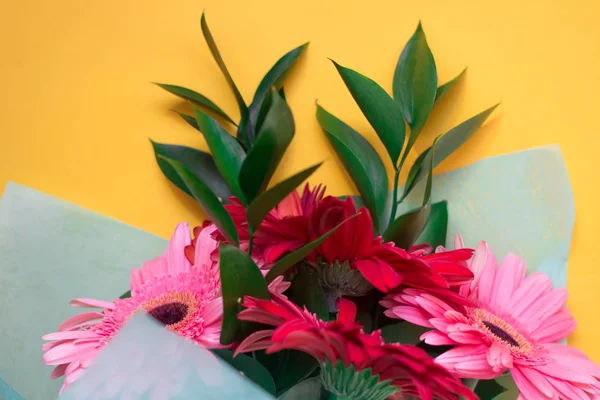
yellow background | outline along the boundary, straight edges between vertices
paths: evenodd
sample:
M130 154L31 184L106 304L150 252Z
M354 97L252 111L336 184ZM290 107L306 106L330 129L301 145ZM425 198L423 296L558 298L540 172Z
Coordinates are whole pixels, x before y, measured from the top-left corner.
M390 91L395 63L402 48L421 19L438 66L439 82L446 82L468 65L467 78L444 100L427 125L425 135L431 138L502 99L502 105L479 134L439 168L439 172L465 165L480 158L552 143L560 143L572 183L576 206L576 221L568 275L571 308L580 325L570 341L600 363L600 320L596 306L600 298L599 252L600 220L596 183L599 163L598 110L600 87L600 27L596 2L582 0L566 2L506 0L502 2L470 1L362 1L348 0L258 1L135 1L28 0L0 5L0 188L9 180L21 183L167 238L178 221L187 220L195 224L203 218L196 205L166 182L156 165L148 139L207 148L200 135L167 110L182 103L148 82L155 81L188 86L208 96L237 119L235 101L203 41L198 21L203 9L226 62L244 97L249 102L261 77L281 54L306 41L312 42L285 86L296 119L297 134L276 177L280 178L320 160L329 160L311 179L326 182L332 194L344 194L354 190L314 119L315 100L375 141L376 137L350 96L328 57L370 76ZM419 144L413 158L426 144Z

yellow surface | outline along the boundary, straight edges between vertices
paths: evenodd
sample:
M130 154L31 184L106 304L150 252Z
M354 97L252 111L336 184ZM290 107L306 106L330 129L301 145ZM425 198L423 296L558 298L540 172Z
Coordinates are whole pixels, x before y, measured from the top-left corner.
M388 1L373 2L341 0L267 1L184 1L156 2L59 0L4 2L0 7L0 149L0 189L11 179L168 238L176 223L185 219L195 224L203 219L196 206L170 185L157 169L148 139L205 147L202 137L168 110L181 102L147 82L158 81L191 87L206 95L237 118L235 102L203 42L198 20L203 9L231 72L248 102L263 74L282 53L310 39L309 49L287 82L286 91L297 121L297 135L287 154L279 178L321 160L329 160L312 179L326 182L332 194L343 194L353 190L315 120L315 100L374 140L375 136L327 57L368 75L389 90L397 57L421 18L437 62L442 83L469 66L467 79L446 99L427 125L426 135L438 134L502 99L502 105L478 135L440 167L440 172L467 164L480 158L552 143L560 143L573 185L576 205L576 223L569 268L570 305L580 324L571 342L600 363L600 320L596 306L600 298L600 258L597 248L600 235L600 219L596 184L599 161L598 102L600 68L598 6L591 1L556 2L507 0L501 3L480 1Z

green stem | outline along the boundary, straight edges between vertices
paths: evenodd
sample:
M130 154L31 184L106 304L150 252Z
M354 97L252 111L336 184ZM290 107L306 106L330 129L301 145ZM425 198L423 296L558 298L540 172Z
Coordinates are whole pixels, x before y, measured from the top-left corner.
M253 233L255 233L251 230L253 229L249 229L249 240L248 253L251 257L252 254L253 244Z
M399 177L401 169L401 165L395 170L393 189L393 195L392 208L388 226L392 224L395 219L396 214L398 205L399 204L398 199L398 185Z

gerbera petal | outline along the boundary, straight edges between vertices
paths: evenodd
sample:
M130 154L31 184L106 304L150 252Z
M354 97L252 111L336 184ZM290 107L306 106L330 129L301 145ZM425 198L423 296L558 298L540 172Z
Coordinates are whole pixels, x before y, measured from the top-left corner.
M191 266L191 264L185 256L185 252L184 250L186 246L191 245L190 229L188 223L179 223L177 226L173 235L170 240L166 253L166 258L169 271L174 272L187 272Z
M74 325L79 324L92 320L104 317L104 314L97 312L85 312L71 317L66 320L58 327L57 331L62 331L68 329Z
M566 338L575 330L577 323L569 311L565 307L563 309L540 323L538 327L530 333L531 338L542 343L552 343Z
M520 286L514 291L509 308L513 317L517 318L535 302L537 302L539 297L544 293L552 289L552 283L546 274L539 272L535 272L525 278Z
M480 303L489 306L492 300L492 296L494 292L494 286L496 275L497 266L491 250L487 244L485 244L485 254L481 257L485 257L483 261L484 264L481 270L478 284L479 290L479 299ZM476 262L474 259L473 266L476 266Z
M347 299L343 298L339 298L337 302L337 306L339 311L338 313L337 320L345 324L352 324L355 320L356 316L357 308L355 303Z
M536 329L541 323L549 318L564 306L569 292L564 288L559 288L550 291L540 296L538 301L534 303L518 316L523 320L527 320L530 329Z
M496 273L495 286L490 306L497 310L504 311L511 300L515 288L519 286L525 276L526 268L524 261L518 258L515 254L509 253L504 259L500 267Z
M268 348L272 344L271 339L274 330L261 330L263 331L258 331L249 335L239 344L234 353L234 357L241 353L252 352L250 351L262 350Z
M115 307L114 303L100 300L85 298L79 298L77 299L71 300L70 305L74 307L93 308L101 308L111 310Z
M80 339L89 338L97 338L101 337L95 332L91 331L63 331L61 332L57 332L49 334L42 336L42 340L52 341L55 340Z
M392 318L400 318L417 325L433 328L433 326L429 321L430 315L419 308L414 307L410 306L399 306L392 309L385 310L385 315L386 315Z
M510 371L515 383L522 395L528 400L540 400L544 399L553 398L547 396L517 368L514 368Z
M435 330L431 330L422 334L419 339L430 345L436 346L449 345L454 345L459 344L450 338L446 335L440 332Z
M355 266L362 275L367 280L376 288L383 293L387 293L388 289L380 268L376 262L369 260L357 260L354 264Z
M203 270L209 272L213 265L212 255L218 247L218 241L214 240L213 236L217 229L215 225L210 225L202 230L199 234L197 238L194 255L194 266Z
M67 367L70 364L62 364L60 365L59 365L51 372L50 377L52 379L56 379L64 375Z

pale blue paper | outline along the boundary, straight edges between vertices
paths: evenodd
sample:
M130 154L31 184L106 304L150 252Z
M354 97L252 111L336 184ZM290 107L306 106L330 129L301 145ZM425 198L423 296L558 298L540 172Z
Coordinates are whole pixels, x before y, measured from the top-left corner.
M66 318L81 310L68 308L68 300L77 297L88 297L111 300L127 289L130 269L162 252L167 245L164 240L68 203L15 184L9 184L0 202L0 339L0 377L27 400L54 399L61 383L49 379L50 368L41 363L40 336L52 331ZM574 219L573 199L566 169L558 146L549 146L483 160L455 171L435 176L433 201L448 200L450 216L448 234L450 244L455 233L461 233L467 245L473 247L483 238L489 242L499 259L509 252L514 252L526 260L530 270L542 270L550 275L556 286L566 286L566 267ZM417 188L403 205L402 211L419 205L422 189ZM0 399L21 400L10 389L0 381Z
M480 240L487 240L499 261L510 251L526 261L529 272L542 271L549 275L556 287L566 287L566 269L574 221L574 202L566 167L558 145L551 145L481 160L471 165L447 173L434 175L432 202L448 200L449 221L447 243L452 246L455 233L461 234L466 246L474 248ZM398 215L416 207L422 202L423 181L401 205Z
M61 396L59 400L164 400L168 399L189 400L203 399L208 400L238 399L251 400L268 400L274 398L235 369L211 353L165 329L150 317L138 312L98 356L94 364Z
M83 297L112 300L129 289L129 275L132 268L140 266L144 261L160 255L166 247L166 241L140 230L23 186L10 183L6 186L0 204L0 377L27 400L42 400L55 399L62 382L48 378L52 368L42 364L41 336L54 331L63 320L83 310L68 306L72 298ZM20 399L0 383L0 399Z

